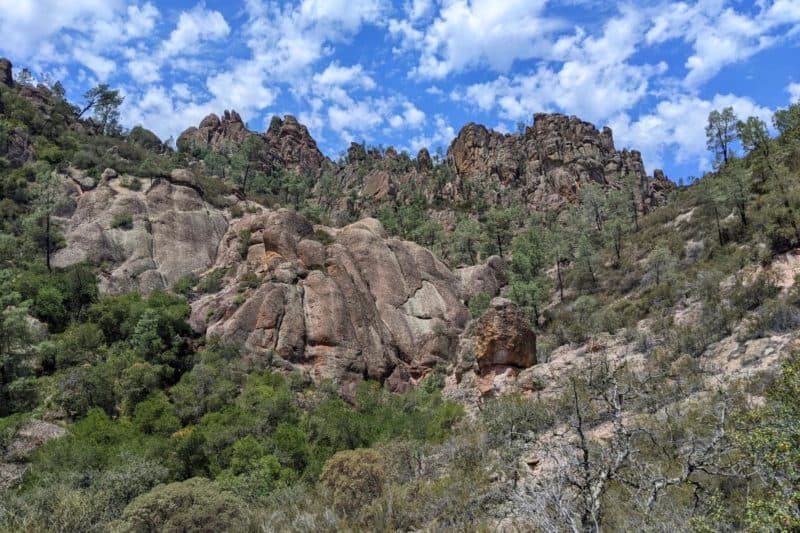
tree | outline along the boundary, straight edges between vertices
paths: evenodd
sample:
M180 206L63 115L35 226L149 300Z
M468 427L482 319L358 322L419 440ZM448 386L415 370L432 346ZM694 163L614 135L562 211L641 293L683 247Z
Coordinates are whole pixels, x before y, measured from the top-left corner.
M787 108L776 111L773 117L773 123L775 127L781 135L797 134L800 130L800 102L796 102Z
M52 223L52 215L59 200L61 191L59 179L47 163L40 161L36 163L35 174L36 178L34 203L35 209L29 222L29 234L36 245L44 252L46 264L48 271L52 271L51 262L51 255L58 249L61 238Z
M652 251L647 260L648 268L654 279L656 285L659 285L664 278L674 266L675 260L673 255L670 249L662 244L660 244Z
M604 209L607 219L606 223L603 227L602 235L605 241L610 242L614 251L616 265L621 264L624 240L630 229L629 212L628 208L629 204L629 200L623 191L609 191L605 198L605 205Z
M603 224L606 216L605 209L605 195L600 185L595 182L587 182L581 189L579 195L580 204L584 210L588 221L593 225L595 230L599 232L603 230Z
M510 267L510 285L508 295L516 303L531 313L534 323L538 322L539 312L542 305L547 302L549 294L549 282L545 270L547 263L547 242L540 228L531 227L512 241L512 257Z
M231 155L230 159L232 170L232 178L239 187L243 195L247 194L249 180L257 170L260 160L260 156L265 144L264 140L260 135L252 134L247 137L236 152Z
M492 208L486 215L485 227L489 246L501 257L504 255L504 247L507 248L513 237L516 224L519 214L518 209L508 208Z
M596 275L596 271L597 253L594 245L589 235L584 233L578 237L574 252L574 256L578 272L582 278L587 279L593 287L597 282Z
M714 110L709 114L708 123L706 127L707 147L714 153L717 166L727 163L731 154L731 144L736 138L736 133L737 118L732 107L727 107L720 111Z
M722 181L722 191L727 202L733 205L739 216L742 226L746 227L748 225L747 210L750 200L751 188L747 173L741 164L727 166L721 175Z
M751 116L745 121L741 121L737 122L737 133L743 148L749 155L750 163L753 168L761 173L763 179L767 177L763 174L775 175L771 164L770 155L770 139L766 125L761 119Z
M481 248L485 243L485 235L479 222L467 216L460 219L457 223L447 247L449 261L453 266L470 265L476 264L478 260L478 255Z
M109 84L100 84L84 93L85 104L78 114L78 119L90 110L94 109L94 116L100 123L102 133L106 135L118 135L121 130L118 120L119 118L119 109L125 98L120 95L118 90L110 89Z

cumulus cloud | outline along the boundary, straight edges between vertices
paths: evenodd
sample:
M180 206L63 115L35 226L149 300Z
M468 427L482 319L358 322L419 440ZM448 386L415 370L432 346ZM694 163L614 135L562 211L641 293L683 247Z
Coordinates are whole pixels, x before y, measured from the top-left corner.
M789 94L791 103L795 103L800 102L800 83L790 83L786 88L786 90Z
M548 35L565 25L561 20L544 15L546 0L508 0L501 2L490 0L452 0L443 3L440 12L430 24L422 28L416 26L414 17L404 20L395 19L390 22L389 31L402 43L400 48L414 51L419 54L418 64L411 73L422 78L441 79L452 73L472 67L487 66L497 71L507 71L515 60L545 56L550 46Z
M710 99L703 99L696 96L680 95L660 101L651 112L645 113L633 120L627 113L621 113L608 122L614 133L615 141L618 147L634 147L642 152L646 167L650 172L654 168L662 168L666 154L672 154L676 162L694 165L700 170L709 170L712 165L712 158L706 149L705 126L710 112L731 106L739 117L757 116L769 124L772 113L770 109L759 105L749 98L730 94L718 94Z
M501 118L515 121L529 119L534 112L558 109L595 121L603 120L620 111L629 109L647 94L650 78L667 70L665 63L636 65L628 63L629 58L636 52L644 17L640 11L631 9L608 21L601 35L593 37L578 29L573 35L562 38L557 46L564 49L565 59L558 68L543 64L532 72L511 77L501 76L490 82L474 84L453 94L454 99L470 103L485 111L498 111Z
M230 29L223 15L217 11L210 11L199 5L190 11L181 13L176 27L171 33L168 40L162 44L160 55L165 58L181 54L191 54L194 48L202 41L207 40L212 41L221 39L229 35Z
M444 115L438 114L434 117L434 129L430 134L417 136L411 139L410 144L410 150L417 151L423 148L427 148L435 152L440 146L444 151L456 136L456 132Z
M694 52L684 61L687 72L684 81L689 87L696 87L713 77L725 66L748 59L757 53L770 47L800 29L800 4L795 0L777 0L756 2L757 12L738 11L721 0L699 0L695 3L677 2L667 4L654 16L652 25L647 34L647 43L658 44L677 39L690 43Z
M116 47L147 34L154 27L159 11L149 2L142 5L128 5L122 0L75 0L68 2L56 0L2 0L0 4L0 34L2 38L1 49L11 52L16 59L28 62L36 66L48 63L63 63L74 61L92 70L97 77L105 80L116 68L116 64L107 54Z

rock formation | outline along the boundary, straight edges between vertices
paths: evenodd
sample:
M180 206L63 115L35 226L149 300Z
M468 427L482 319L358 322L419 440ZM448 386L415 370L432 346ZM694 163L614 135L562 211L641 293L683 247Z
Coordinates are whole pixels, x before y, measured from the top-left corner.
M523 369L535 365L537 361L536 354L536 337L519 308L510 301L504 298L494 298L489 309L475 326L473 335L474 341L474 354L479 368L483 371L500 366L510 366Z
M244 142L248 135L260 135L265 141L265 146L259 157L267 172L291 171L306 176L318 176L326 162L330 163L321 152L305 126L299 123L294 116L288 115L283 119L274 117L267 132L261 135L248 130L238 113L226 110L221 119L216 115L212 114L203 119L198 127L191 127L181 133L176 143L179 149L184 151L203 150L213 150L225 153L230 153L238 149Z
M666 189L671 188L671 184L660 170L655 170L655 178L647 177L639 151L615 150L611 129L607 127L600 131L593 125L580 119L559 114L535 114L533 125L522 134L502 134L472 122L463 128L448 150L448 160L452 163L458 182L467 179L479 179L499 182L502 194L521 196L528 205L555 207L576 198L582 184L592 181L614 188L619 188L623 177L627 175L633 176L639 185L641 209L645 210L658 202ZM463 188L457 183L453 189Z
M222 292L203 296L194 303L191 322L196 331L242 342L250 353L273 357L295 367L306 369L315 381L330 378L346 384L366 378L387 380L392 387L399 390L451 356L468 319L460 282L431 252L413 243L388 237L377 219L366 219L340 229L314 227L292 211L280 210L246 217L231 225L220 246L215 267L227 269L229 277ZM316 239L321 231L335 240L328 245Z
M73 172L64 178L69 201L58 219L68 245L53 256L53 266L62 267L84 261L109 264L112 268L101 281L101 290L116 293L133 290L148 291L171 288L183 275L203 273L214 261L219 243L228 226L224 213L206 203L192 183L194 177L187 171L175 170L171 179L121 176L109 168L96 186Z
M0 58L0 84L10 87L13 86L13 74L12 65L11 61L5 58Z

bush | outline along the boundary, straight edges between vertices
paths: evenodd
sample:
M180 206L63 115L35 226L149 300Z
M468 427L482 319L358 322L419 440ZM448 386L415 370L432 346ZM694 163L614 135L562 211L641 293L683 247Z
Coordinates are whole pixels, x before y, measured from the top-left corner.
M173 291L186 297L192 290L194 286L198 283L198 279L196 275L192 274L189 274L182 277L177 281L173 287Z
M201 293L210 294L218 292L222 289L222 282L228 270L224 268L217 268L208 273L200 282L197 287Z
M152 491L140 496L127 506L123 514L123 519L115 529L120 532L153 532L157 531L170 532L197 531L244 531L246 522L243 503L230 493L220 491L216 485L204 478L193 478L182 482L156 486Z
M132 214L125 212L115 214L112 220L111 224L111 228L116 229L129 230L133 228L133 219Z
M475 319L480 318L486 311L490 305L491 299L489 295L484 292L480 292L469 299L468 305L472 318Z
M328 490L337 510L348 515L354 515L363 507L367 505L382 494L386 480L386 475L383 458L377 451L369 449L359 449L337 452L324 466L320 479L321 485Z
M120 178L120 185L131 190L136 191L140 191L142 188L142 183L138 178L125 175Z

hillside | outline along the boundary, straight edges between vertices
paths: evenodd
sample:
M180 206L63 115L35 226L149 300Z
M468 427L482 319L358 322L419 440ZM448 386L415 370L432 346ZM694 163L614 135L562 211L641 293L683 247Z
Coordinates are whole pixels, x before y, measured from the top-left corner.
M266 133L250 132L234 110L210 116L182 133L173 148L139 125L126 132L102 106L115 98L106 86L88 117L55 87L13 81L11 62L0 62L0 529L17 531L386 530L791 530L800 524L797 501L799 285L800 106L777 112L773 139L758 118L727 126L741 148L739 155L725 147L716 170L687 187L676 187L657 169L649 177L636 150L616 150L611 130L560 114L540 114L517 134L501 134L472 123L464 127L445 152L434 156L352 144L337 162L323 156L307 129L291 116L273 119Z

